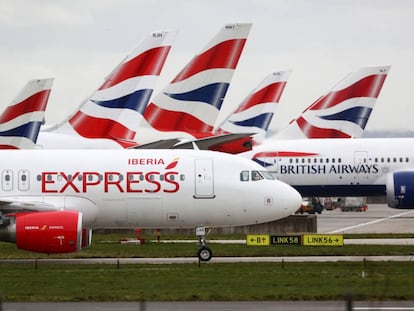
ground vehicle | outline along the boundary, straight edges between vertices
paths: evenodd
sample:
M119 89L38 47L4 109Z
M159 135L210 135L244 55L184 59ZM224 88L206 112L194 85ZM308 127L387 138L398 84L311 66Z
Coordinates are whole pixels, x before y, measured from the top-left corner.
M300 207L296 212L296 214L301 214L305 213L314 214L316 213L321 214L323 209L323 205L320 202L319 198L315 197L310 197L312 198L303 198L302 203Z
M368 205L366 203L366 198L364 197L339 197L337 200L337 207L339 207L343 212L350 211L356 211L360 212L365 211L368 209Z

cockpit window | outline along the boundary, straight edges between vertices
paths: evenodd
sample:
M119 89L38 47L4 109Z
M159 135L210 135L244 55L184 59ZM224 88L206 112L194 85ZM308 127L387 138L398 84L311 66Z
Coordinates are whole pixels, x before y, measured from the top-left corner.
M242 171L240 174L240 180L243 181L249 181L249 171Z
M269 172L265 170L264 171L260 170L262 171L251 170L253 171L242 171L240 174L240 180L243 181L251 181L249 180L256 181L266 179L274 180L275 179L273 175Z
M268 171L263 170L265 171L260 171L261 175L266 179L274 180L275 179L273 175Z
M252 180L255 181L259 180L264 179L264 178L259 171L253 171L251 172L252 176Z

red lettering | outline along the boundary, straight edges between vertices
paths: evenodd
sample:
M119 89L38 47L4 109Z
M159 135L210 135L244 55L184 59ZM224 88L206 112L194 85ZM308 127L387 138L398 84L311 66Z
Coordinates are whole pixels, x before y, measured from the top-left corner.
M69 180L68 176L63 172L60 172L61 175L66 182L66 184L61 188L59 192L64 192L70 185L75 192L79 193L80 191L73 183L73 182L77 177L79 174L79 172L74 173L73 177L72 175L72 180Z
M120 186L121 178L121 174L117 172L105 172L104 177L104 191L108 193L109 185L115 185L121 193L124 192L124 191L121 185Z
M102 172L103 176L98 172L90 171L85 172L74 172L72 176L64 172L41 172L41 185L42 193L64 193L68 192L83 193L87 193L90 189L90 187L94 187L100 191L107 193L111 190L115 189L121 193L127 192L130 193L156 193L162 191L166 193L176 193L180 188L179 173L170 171L163 174L164 178L160 178L161 173L159 171L139 172L138 171L121 173L116 171L106 172ZM148 161L151 159L144 159L143 160Z
M178 178L178 172L167 172L163 175L165 176L165 180L166 182L171 184L175 186L171 189L164 189L163 191L167 193L174 193L179 191L180 186L178 182L173 179Z
M146 172L145 179L146 181L156 186L155 189L145 189L145 192L156 193L154 192L159 192L161 188L161 184L156 180L155 179L155 175L160 175L160 173L158 172L148 172L147 174Z
M47 184L55 184L55 183L52 176L59 174L56 172L42 172L41 178L42 186L42 193L55 193L59 192L55 189L46 189ZM49 175L52 178L48 178Z
M140 183L139 176L143 174L142 172L127 172L126 179L127 186L126 187L126 192L143 192L143 190L141 189L133 189L133 185L135 184L139 184Z
M94 186L100 184L100 174L97 172L83 172L82 185L82 190L85 194L87 191L87 187L90 186ZM95 182L94 180L95 178Z
M165 163L163 159L151 158L129 158L128 161L128 165L165 165Z

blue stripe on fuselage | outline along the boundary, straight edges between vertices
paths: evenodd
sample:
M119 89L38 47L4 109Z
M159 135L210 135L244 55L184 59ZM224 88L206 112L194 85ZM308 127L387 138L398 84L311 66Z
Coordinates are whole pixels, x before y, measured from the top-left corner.
M351 185L347 185L292 185L303 197L320 196L386 196L386 185Z

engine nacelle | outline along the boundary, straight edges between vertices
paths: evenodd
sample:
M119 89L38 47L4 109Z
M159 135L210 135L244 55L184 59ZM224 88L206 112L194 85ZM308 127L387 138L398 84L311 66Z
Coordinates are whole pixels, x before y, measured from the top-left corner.
M75 252L81 249L82 245L89 244L90 238L83 243L81 238L89 236L87 232L82 233L82 213L75 211L49 211L47 212L33 212L17 213L13 215L15 223L11 223L7 228L9 242L15 242L18 248L33 252L48 253L64 253Z
M386 187L387 197L387 203L389 207L401 209L414 209L414 170L405 170L391 173L387 177Z

